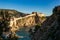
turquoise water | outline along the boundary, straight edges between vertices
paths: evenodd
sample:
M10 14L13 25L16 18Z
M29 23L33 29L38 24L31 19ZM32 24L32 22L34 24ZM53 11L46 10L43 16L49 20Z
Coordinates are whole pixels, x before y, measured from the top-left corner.
M20 38L17 40L31 40L30 36L29 38L29 33L24 30L20 30L22 31L18 31L17 34L17 35L22 36L25 38Z

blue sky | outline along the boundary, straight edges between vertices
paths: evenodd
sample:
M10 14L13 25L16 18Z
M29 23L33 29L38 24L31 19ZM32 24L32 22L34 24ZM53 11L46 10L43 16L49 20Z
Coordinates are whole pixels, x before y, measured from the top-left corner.
M51 15L52 14L52 10L55 6L60 5L60 0L0 0L0 9L14 9L24 13L30 13L34 11L35 12L39 12L43 13L47 15Z

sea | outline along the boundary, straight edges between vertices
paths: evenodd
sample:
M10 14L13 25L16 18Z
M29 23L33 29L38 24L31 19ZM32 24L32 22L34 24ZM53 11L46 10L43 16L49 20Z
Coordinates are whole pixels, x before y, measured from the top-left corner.
M19 37L20 36L22 37L17 39L19 40L31 40L30 33L24 30L21 30L16 33Z

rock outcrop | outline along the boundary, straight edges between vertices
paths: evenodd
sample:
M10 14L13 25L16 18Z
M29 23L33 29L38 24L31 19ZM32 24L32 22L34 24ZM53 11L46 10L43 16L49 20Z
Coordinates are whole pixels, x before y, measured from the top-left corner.
M9 14L9 16L13 17L13 16L17 18L20 17L22 17L28 15L21 12L16 11L16 10L4 9L0 9L0 15L1 13L8 14Z
M9 20L9 26L13 28L11 30L15 31L21 27L27 26L26 27L31 27L31 26L34 26L34 25L43 23L46 20L46 16L43 14L42 13L32 12L32 14L25 14L17 11L15 10L9 10L9 9L0 9L0 20L3 20L3 17L2 16L5 16L4 18L7 18L7 20ZM8 17L8 18L7 17Z
M33 34L32 40L60 40L60 17L59 19L60 15L60 6L58 6L53 9L53 14L48 18L47 19L45 22L44 21L42 25L38 30L38 32L37 30L35 34L34 32L34 36Z
M46 20L46 16L44 14L40 13L34 12L31 14L26 14L19 12L15 10L4 9L0 9L0 35L1 37L5 37L8 38L10 34L10 37L14 37L15 36L15 31L21 28L22 27L29 27L33 26L37 24L41 24ZM13 34L14 36L12 36ZM7 35L8 35L8 36L7 37Z
M10 39L15 40L16 36L15 35L15 31L14 31L10 29L14 29L10 27L10 22L12 17L17 18L23 16L25 16L25 14L19 12L14 10L2 9L0 9L0 37L1 39L0 40L6 40L4 39L12 40ZM13 27L13 26L12 25L12 27ZM12 31L13 31L13 32L12 33Z
M25 27L23 26L30 27L34 25L43 23L46 19L46 16L44 14L36 13L38 12L33 12L32 14L22 17L20 18L22 19L17 20L17 24L15 25L19 25L17 26L22 27L22 26Z
M41 24L46 20L46 16L44 14L40 13L40 14L36 12L34 12L31 14L23 17L15 18L16 17L11 18L10 22L10 26L14 29L11 30L15 30L25 27L31 27L37 24Z

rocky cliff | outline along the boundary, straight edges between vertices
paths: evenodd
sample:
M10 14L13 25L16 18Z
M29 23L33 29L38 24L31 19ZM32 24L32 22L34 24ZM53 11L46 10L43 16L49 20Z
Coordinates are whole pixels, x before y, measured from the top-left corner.
M22 27L31 27L37 24L42 24L46 20L46 16L44 14L41 13L33 12L32 14L24 14L24 13L22 13L15 10L9 10L9 9L0 9L0 34L1 36L5 37L7 34L10 35L10 34L12 35L12 34L14 34L16 30L20 29L20 28L22 28ZM11 32L13 33L11 34ZM6 36L9 37L9 36ZM6 35L5 35L6 34ZM5 35L5 36L4 35Z
M9 10L9 9L0 9L0 40L5 40L7 38L8 40L11 40L12 39L12 40L15 40L16 37L15 37L15 31L12 30L10 30L14 28L14 26L10 27L10 21L11 21L11 18L15 17L14 18L22 17L26 15L24 13L19 12L15 10ZM13 28L12 27L13 27ZM13 31L13 32L12 31Z
M10 25L13 29L16 28L17 29L15 25L16 25L16 18L17 20L21 17L27 16L29 14L25 14L21 12L16 11L16 10L4 9L0 9L0 21L1 21L5 19L7 19L4 21L8 21L9 19L9 22L7 24L9 23L9 27Z
M7 19L6 21L9 20L9 26L13 28L10 30L16 30L21 27L27 26L28 27L34 26L34 25L43 23L45 21L46 17L44 14L35 12L32 12L32 14L26 14L19 12L15 10L4 9L0 9L0 20L3 20L3 17Z
M36 13L38 12L34 12L31 14L26 16L21 18L22 19L17 20L17 24L15 25L18 25L20 27L25 26L30 27L34 25L43 23L46 19L46 16L44 14Z
M12 30L16 30L25 27L26 28L26 27L30 27L31 28L33 26L37 24L42 24L46 20L46 16L44 14L41 13L33 12L32 14L23 17L15 18L14 16L13 18L11 19L10 24L11 27L13 27L13 29ZM14 26L14 27L13 26Z
M36 31L36 34L35 32L32 38L32 40L60 40L60 17L59 19L60 15L60 6L58 6L53 9L53 14L44 22L43 23L41 27Z
M15 10L7 9L0 9L0 15L1 13L8 14L9 14L9 16L21 17L25 16L26 14L23 13Z

